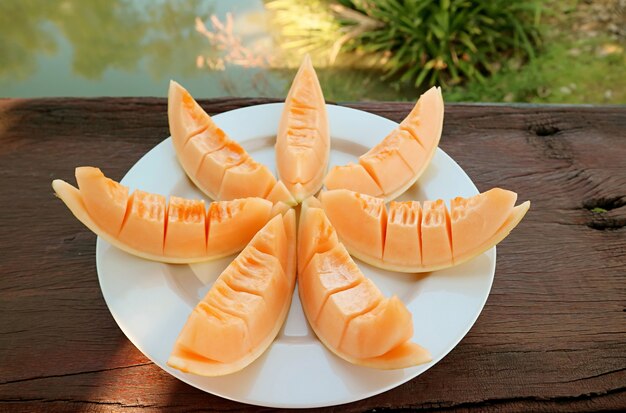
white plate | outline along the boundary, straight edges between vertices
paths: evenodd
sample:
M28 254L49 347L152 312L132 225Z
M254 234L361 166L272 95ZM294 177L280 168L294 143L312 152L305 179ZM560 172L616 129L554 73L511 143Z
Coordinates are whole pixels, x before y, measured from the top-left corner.
M413 314L415 341L430 350L434 361L421 366L395 371L380 371L354 366L331 354L316 338L306 321L296 291L286 323L273 344L258 360L240 372L225 377L207 378L184 373L166 366L166 362L177 336L193 308L233 257L197 265L170 265L151 262L126 254L99 238L96 253L98 275L105 300L118 325L134 345L161 368L184 382L210 393L241 402L263 406L290 408L319 407L351 402L384 392L410 380L434 365L456 346L473 325L484 305L490 290L495 270L495 248L463 265L424 276L383 271L357 261L364 273L388 296L397 294ZM352 161L382 139L397 124L387 119L351 108L327 105L332 139L331 166ZM214 116L215 122L247 149L256 160L274 168L274 138L283 104L267 104L238 109ZM122 179L124 185L166 195L199 198L204 197L186 177L178 163L170 139L166 139L141 158ZM427 172L402 198L420 200L475 195L478 191L470 179L450 157L438 149Z

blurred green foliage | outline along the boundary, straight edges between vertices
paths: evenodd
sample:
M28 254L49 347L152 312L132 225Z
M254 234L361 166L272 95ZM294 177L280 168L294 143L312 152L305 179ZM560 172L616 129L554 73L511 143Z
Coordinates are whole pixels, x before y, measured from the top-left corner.
M483 81L487 75L500 70L502 60L512 58L524 61L532 59L541 41L539 25L543 2L539 0L516 1L504 0L479 1L475 0L453 0L431 1L403 0L338 0L334 1L314 0L266 0L266 5L275 15L276 23L280 25L285 47L314 52L326 51L331 64L343 51L369 58L364 60L382 68L386 73L385 77L394 79L399 84L411 83L417 87L436 84L458 84L465 80Z

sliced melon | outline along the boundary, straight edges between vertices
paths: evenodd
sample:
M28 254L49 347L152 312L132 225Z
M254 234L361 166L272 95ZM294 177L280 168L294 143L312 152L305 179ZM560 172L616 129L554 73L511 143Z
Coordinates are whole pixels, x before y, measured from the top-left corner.
M324 98L318 79L309 57L306 56L294 79L286 100L278 129L275 151L278 174L296 200L300 201L318 192L321 187L329 159L330 143L330 135Z
M413 335L413 327L411 314L397 297L385 298L372 281L365 277L356 265L343 245L339 242L332 226L322 209L312 206L306 201L302 210L298 239L298 261L307 264L299 266L298 281L300 298L306 317L318 337L332 352L351 363L378 369L398 369L422 364L431 360L427 350L410 341Z
M395 199L415 183L427 167L435 152L441 137L444 113L444 106L440 88L433 87L422 95L408 116L388 135L377 145L359 158L359 163L333 167L324 180L327 189L347 189L369 195L383 198L387 201Z
M500 188L495 188L469 198L457 197L451 201L451 210L447 208L443 200L416 202L392 202L387 214L382 199L343 189L320 193L320 200L326 214L336 229L340 239L352 255L376 267L398 272L427 272L442 269L463 263L483 253L504 239L521 220L531 205L529 201L515 207L517 194Z
M295 250L296 236L295 211L290 210L284 215L278 215L271 219L254 237L248 245L222 273L204 298L193 310L174 345L168 365L182 371L204 376L219 376L239 371L257 359L271 344L283 324L290 307L295 280Z
M61 180L54 180L52 185L56 194L79 220L95 233L113 245L131 254L151 260L170 263L186 263L207 261L233 254L243 249L259 229L267 223L272 215L272 202L259 198L248 198L212 203L207 214L203 201L171 197L168 206L165 197L137 190L129 196L128 188L105 177L97 167L78 167L76 171L76 178L79 185L78 189Z
M179 161L187 175L196 186L212 199L223 200L251 197L265 198L271 195L273 202L281 201L295 206L295 201L288 191L283 190L284 184L278 182L267 167L257 162L236 142L229 138L225 132L217 126L211 118L182 86L171 80L168 95L168 116L173 145Z

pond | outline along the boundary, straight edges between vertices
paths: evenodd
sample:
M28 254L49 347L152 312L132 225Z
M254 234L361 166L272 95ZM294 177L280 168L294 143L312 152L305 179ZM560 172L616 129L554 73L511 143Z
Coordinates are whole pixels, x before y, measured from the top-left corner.
M87 96L166 96L168 79L176 79L199 98L227 96L266 97L284 98L297 64L285 57L269 12L261 0L212 1L118 0L5 0L0 3L0 97ZM412 100L418 95L416 90L396 90L376 72L344 65L340 67L319 67L318 73L328 101L372 100Z

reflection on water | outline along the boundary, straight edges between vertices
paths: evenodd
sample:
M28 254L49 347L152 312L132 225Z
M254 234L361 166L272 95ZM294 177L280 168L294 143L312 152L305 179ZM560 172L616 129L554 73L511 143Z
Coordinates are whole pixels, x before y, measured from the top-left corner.
M255 96L284 97L295 69L287 67L279 45L275 41L262 0L201 1L165 0L3 0L0 4L0 97L71 96L165 96L169 79L177 79L199 97L236 96ZM361 70L341 68L319 69L319 77L328 100L399 99L398 93L378 80L378 74ZM412 100L414 92L408 91L405 97Z

